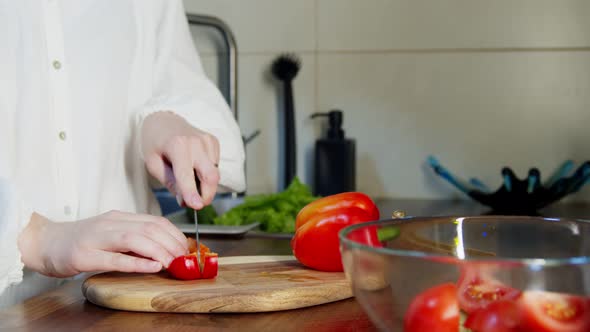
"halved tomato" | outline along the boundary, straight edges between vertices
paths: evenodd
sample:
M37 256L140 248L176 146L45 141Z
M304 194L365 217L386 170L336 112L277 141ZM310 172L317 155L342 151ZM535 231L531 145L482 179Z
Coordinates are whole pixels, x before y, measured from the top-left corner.
M448 283L430 288L422 292L415 297L410 304L404 317L404 332L457 332L459 329L459 323L460 319L457 299L456 286L451 283Z
M521 317L520 309L516 301L496 301L491 303L486 307L475 311L468 316L464 323L464 326L474 332L517 332L522 331L519 327Z
M522 325L525 331L556 332L586 332L590 331L590 303L589 299L583 297L543 291L525 291L520 301L522 309Z
M198 249L201 257L200 267L197 257L197 250L196 241L191 238L187 238L190 254L181 256L175 258L167 268L170 275L177 279L183 280L206 279L216 278L218 271L218 254L211 252L209 248L202 243Z
M505 285L497 280L493 278L491 268L477 265L465 265L462 269L460 278L458 282L458 299L460 308L467 313L471 313L475 311L486 307L493 302L503 300L515 300L521 295L521 291Z

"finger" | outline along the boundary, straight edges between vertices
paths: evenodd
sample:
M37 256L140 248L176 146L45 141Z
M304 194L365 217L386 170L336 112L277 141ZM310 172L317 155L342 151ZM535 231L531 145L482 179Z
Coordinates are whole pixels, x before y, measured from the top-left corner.
M159 155L154 153L147 158L145 162L146 164L146 168L150 174L169 190L172 194L176 196L176 181L173 172L172 168L168 162L163 158Z
M219 181L219 170L212 161L208 158L200 158L194 162L194 166L201 183L201 191L200 193L204 204L206 205L210 204L213 200L216 192Z
M156 217L154 222L160 225L167 232L174 237L174 238L182 248L183 252L187 254L188 250L187 237L171 222L167 219L163 217Z
M171 254L159 243L145 236L132 231L124 231L122 232L110 232L107 241L106 239L107 245L102 247L106 250L114 252L125 252L130 251L147 258L160 262L162 266L167 267L175 257L175 256Z
M210 160L214 162L214 164L218 164L220 159L220 149L219 142L215 136L211 135L206 135L204 139L205 143L205 149L210 159Z
M169 147L166 155L172 164L173 173L176 180L176 188L182 197L186 205L194 209L200 209L204 206L200 196L197 192L196 185L192 163L192 158L191 151L185 141L177 141L174 145Z
M205 205L210 204L214 198L219 180L219 171L216 165L219 160L219 145L217 139L211 135L207 134L202 136L203 145L193 145L192 150L194 158L193 165L201 183L200 194Z
M167 250L169 254L173 257L177 257L186 254L188 250L186 240L184 244L182 244L171 234L162 226L156 223L148 222L143 223L137 223L137 231L161 246Z
M184 252L188 249L187 244L187 238L174 224L164 217L145 214L130 213L124 212L114 211L110 211L112 219L133 221L142 222L150 222L155 223L159 225L164 228L164 230L174 237L182 247ZM116 222L116 229L122 231L128 229L125 223L121 222Z
M125 272L148 273L153 273L158 272L162 269L162 265L160 262L144 258L134 257L120 253L107 252L107 251L94 250L87 253L86 258L79 267L80 271L84 272L97 271L114 271Z

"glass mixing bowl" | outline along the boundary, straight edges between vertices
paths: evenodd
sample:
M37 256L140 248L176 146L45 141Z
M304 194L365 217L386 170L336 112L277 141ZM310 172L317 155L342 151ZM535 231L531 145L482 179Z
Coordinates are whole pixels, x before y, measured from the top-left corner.
M377 221L350 226L339 232L344 271L351 281L355 297L379 329L393 331L425 332L458 331L466 325L473 331L497 331L490 327L506 325L507 330L536 331L546 327L550 331L590 331L590 221L516 216L477 216L473 217L412 217Z

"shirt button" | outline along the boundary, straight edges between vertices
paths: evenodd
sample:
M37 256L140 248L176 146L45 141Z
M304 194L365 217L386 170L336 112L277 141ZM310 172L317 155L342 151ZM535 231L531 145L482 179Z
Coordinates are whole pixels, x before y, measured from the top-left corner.
M62 65L60 61L56 60L54 60L53 63L53 67L57 70L59 70L60 69Z
M65 141L67 137L66 134L66 132L64 131L60 131L59 134L59 138L63 141Z
M71 207L67 205L65 206L64 207L64 214L69 216L71 213Z

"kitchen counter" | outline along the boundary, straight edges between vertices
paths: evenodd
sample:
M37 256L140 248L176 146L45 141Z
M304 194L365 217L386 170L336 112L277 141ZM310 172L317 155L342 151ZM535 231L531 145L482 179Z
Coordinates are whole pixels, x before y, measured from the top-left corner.
M132 331L141 330L174 331L198 329L207 330L231 329L248 331L253 330L295 331L308 330L316 331L347 330L371 331L376 329L358 303L353 299L302 309L270 313L248 314L181 314L128 312L112 310L96 306L86 301L81 292L81 280L70 282L55 290L30 299L19 305L0 311L0 330L14 330L103 331L123 330ZM383 218L387 218L394 210L403 210L409 215L419 216L436 215L468 215L491 214L488 209L476 203L467 201L407 200L376 199ZM202 237L208 245L223 256L242 255L282 255L291 253L288 238L278 238L257 234L248 234L243 238L224 238ZM554 205L539 212L542 216L583 218L590 217L590 204L563 204Z
M398 210L403 210L409 216L462 216L485 215L492 215L497 214L488 207L471 200L414 200L383 198L376 198L375 201L381 213L381 218L385 219L390 217L393 211ZM581 219L590 219L590 203L576 202L565 202L561 203L556 203L538 211L538 216L549 217L563 217Z
M55 290L30 299L19 305L0 311L0 331L121 331L184 331L197 329L206 331L219 330L262 331L327 331L353 328L354 330L371 331L375 330L368 317L354 299L350 299L308 308L278 312L249 314L187 314L127 312L103 308L86 301L81 292L82 280L70 282ZM286 255L291 254L288 238L272 238L260 236L247 236L241 239L231 238L213 238L201 236L202 240L222 256L243 255Z

